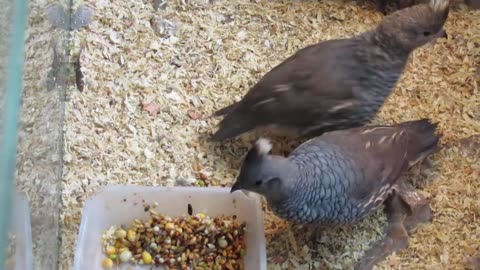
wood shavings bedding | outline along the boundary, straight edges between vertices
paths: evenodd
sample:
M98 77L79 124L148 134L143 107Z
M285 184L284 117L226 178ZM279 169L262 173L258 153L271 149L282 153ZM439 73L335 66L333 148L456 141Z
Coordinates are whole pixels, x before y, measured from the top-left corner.
M75 49L84 44L81 60L85 84L83 92L69 89L66 119L63 194L61 269L71 269L75 244L84 200L99 188L108 184L181 185L197 184L207 179L211 185L230 185L238 170L242 157L259 132L249 134L232 142L217 144L208 143L205 137L212 132L217 120L205 118L215 110L240 98L263 74L302 47L323 40L350 36L374 27L382 18L373 5L353 2L342 3L333 1L224 1L169 1L156 12L151 1L87 1L96 10L92 23L74 34ZM477 69L480 61L480 31L474 25L480 25L480 12L458 7L451 12L446 28L451 38L415 52L402 80L374 122L389 123L427 117L440 122L444 143L480 133L480 119ZM413 235L408 249L392 256L378 267L386 269L464 269L466 254L475 255L480 248L477 198L480 191L478 184L478 155L467 159L461 156L458 147L445 149L433 159L433 167L413 170L409 177L430 196L435 214L435 221L417 229ZM381 237L385 219L380 209L370 218L351 228L324 228L320 243L310 243L308 234L300 226L291 226L277 219L266 209L269 269L349 269L373 241ZM177 26L177 31L165 31L165 25ZM151 26L154 19L156 31Z

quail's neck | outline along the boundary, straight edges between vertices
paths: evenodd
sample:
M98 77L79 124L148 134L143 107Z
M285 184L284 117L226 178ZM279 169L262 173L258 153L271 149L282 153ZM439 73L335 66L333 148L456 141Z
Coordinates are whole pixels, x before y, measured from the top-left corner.
M282 168L283 172L282 183L278 190L274 192L269 192L269 194L266 194L266 198L269 202L277 204L282 202L288 200L291 195L295 193L292 191L297 188L299 180L301 182L301 172L297 166L297 165L291 162L283 164Z
M371 43L380 48L389 55L392 60L397 59L407 59L413 50L413 49L406 48L403 44L401 44L397 37L394 33L386 33L380 30L381 29L377 29L372 31L365 34L365 38Z

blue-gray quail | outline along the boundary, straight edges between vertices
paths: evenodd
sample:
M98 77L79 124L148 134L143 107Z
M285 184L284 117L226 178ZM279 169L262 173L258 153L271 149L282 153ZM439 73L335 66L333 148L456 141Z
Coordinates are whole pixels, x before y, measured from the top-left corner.
M437 150L439 138L436 133L436 125L425 118L389 126L367 126L327 132L300 145L286 157L268 154L272 146L267 139L261 138L247 154L231 191L244 190L260 194L265 197L274 214L286 220L302 224L341 225L352 224L367 216L383 203L396 187L400 178L409 168Z
M403 173L410 167L437 151L439 138L435 133L437 124L432 123L427 119L403 122L392 126L368 126L327 132L300 145L286 157L268 154L272 146L268 140L261 138L247 154L231 191L244 190L255 192L264 196L275 214L287 220L299 223L317 225L342 225L355 223L374 211L379 206L385 202L388 222L385 237L375 242L372 246L356 264L354 270L370 270L379 262L383 260L391 254L408 246L408 233L419 224L430 221L433 216L429 203L409 182L399 180Z

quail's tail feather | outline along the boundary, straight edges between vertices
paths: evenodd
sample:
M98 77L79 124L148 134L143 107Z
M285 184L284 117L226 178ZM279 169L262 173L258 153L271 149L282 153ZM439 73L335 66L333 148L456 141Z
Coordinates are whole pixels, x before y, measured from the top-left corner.
M249 131L255 128L256 122L246 115L239 112L234 112L227 115L219 124L219 128L210 138L211 141L220 141L228 139L233 138L241 134Z
M212 114L212 117L216 117L225 115L231 113L237 106L238 102L236 102L221 109L216 111Z
M413 165L419 162L424 159L428 156L436 152L440 149L438 145L439 137L436 133L436 129L439 124L431 122L432 121L428 119L421 119L419 120L409 121L401 124L402 128L404 128L408 133L410 137L411 146L410 146L412 150L410 155L411 165Z

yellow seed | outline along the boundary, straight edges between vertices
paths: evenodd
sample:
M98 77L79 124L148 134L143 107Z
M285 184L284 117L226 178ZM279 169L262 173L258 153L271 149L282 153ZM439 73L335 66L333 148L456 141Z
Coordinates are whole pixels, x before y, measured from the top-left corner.
M191 245L193 245L197 243L197 238L194 236L193 238L189 240L188 244Z
M198 224L199 222L193 219L191 219L187 222L190 222L188 223L194 226Z
M107 246L106 249L106 253L109 255L115 254L116 252L116 248L113 246Z
M170 230L174 229L174 224L172 223L167 223L165 226L165 230Z
M120 247L122 248L118 248L118 254L121 254L123 251L128 250L129 250L128 247Z
M142 256L142 257L144 264L148 264L152 263L152 258L151 254L146 251L143 251Z
M107 270L111 270L113 267L113 261L111 259L107 258L105 258L102 262L102 264L103 268Z
M116 260L117 258L117 254L112 254L108 256L110 257L109 258L113 260Z
M135 241L136 237L136 232L132 230L128 230L127 235L127 237L128 241L133 242Z
M198 217L201 219L203 219L207 216L206 215L202 213L198 213L197 216Z
M119 239L125 238L127 234L127 232L126 231L122 229L119 229L115 231L115 236Z
M159 213L152 209L150 209L149 212L154 216L159 216Z

